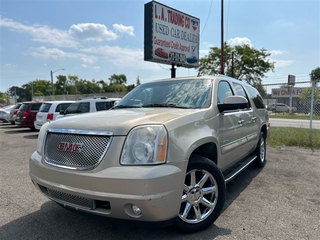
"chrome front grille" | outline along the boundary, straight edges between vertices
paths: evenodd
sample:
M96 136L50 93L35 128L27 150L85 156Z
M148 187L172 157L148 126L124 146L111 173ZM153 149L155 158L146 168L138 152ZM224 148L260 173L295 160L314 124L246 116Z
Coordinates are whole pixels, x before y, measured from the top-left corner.
M44 149L44 158L46 163L59 167L78 170L87 170L95 168L99 164L106 153L112 139L112 133L108 132L92 131L80 131L68 129L49 129L46 137Z

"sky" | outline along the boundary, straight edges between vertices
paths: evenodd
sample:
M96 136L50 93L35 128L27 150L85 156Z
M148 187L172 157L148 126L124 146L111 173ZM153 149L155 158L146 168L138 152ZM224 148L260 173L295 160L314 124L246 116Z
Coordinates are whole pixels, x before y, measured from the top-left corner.
M109 83L108 78L113 74L125 74L127 78L127 84L135 84L138 76L141 83L171 76L170 65L156 63L144 61L144 5L151 1L135 0L0 0L0 92L5 92L12 86L20 87L24 84L37 80L51 80L51 70L55 81L57 75L76 75L81 79L98 81L103 80ZM296 82L310 80L309 75L313 69L320 67L320 0L224 0L224 40L232 45L248 44L257 49L265 49L271 53L269 59L275 63L275 69L266 74L267 78L263 79L264 83L286 82L289 74L296 76ZM221 0L163 0L157 2L200 19L200 39L199 54L200 58L208 54L210 47L221 47ZM197 71L192 68L177 67L176 76L197 76Z

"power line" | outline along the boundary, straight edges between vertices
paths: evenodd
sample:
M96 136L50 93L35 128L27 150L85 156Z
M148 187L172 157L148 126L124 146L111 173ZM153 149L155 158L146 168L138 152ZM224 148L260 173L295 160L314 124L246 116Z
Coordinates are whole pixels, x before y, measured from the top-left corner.
M209 14L210 16L212 6L213 0L212 0L210 5L209 10L205 24L201 32L200 37L201 37L206 27L209 17Z

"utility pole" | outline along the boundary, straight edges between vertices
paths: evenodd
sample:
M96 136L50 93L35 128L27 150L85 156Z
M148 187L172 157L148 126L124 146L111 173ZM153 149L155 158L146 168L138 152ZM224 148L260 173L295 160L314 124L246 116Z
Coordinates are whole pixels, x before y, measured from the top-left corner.
M221 49L220 66L220 74L224 75L224 35L223 37L224 33L224 22L223 20L224 16L223 12L224 12L223 8L223 4L224 0L221 0Z
M54 92L53 77L53 73L54 73L60 70L66 70L62 68L60 69L58 69L54 71L51 70L50 73L51 78L52 92L52 96L54 99Z
M54 91L53 78L53 74L52 69L50 72L51 78L52 92L52 96L54 96Z

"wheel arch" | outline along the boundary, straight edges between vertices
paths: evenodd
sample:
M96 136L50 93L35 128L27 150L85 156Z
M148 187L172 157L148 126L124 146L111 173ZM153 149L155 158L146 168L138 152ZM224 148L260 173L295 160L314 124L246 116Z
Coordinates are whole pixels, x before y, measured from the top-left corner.
M216 165L217 163L218 158L217 153L217 145L213 142L206 142L208 143L203 143L203 144L199 146L195 149L193 151L190 155L190 157L193 155L197 155L202 156L209 159L215 163Z

